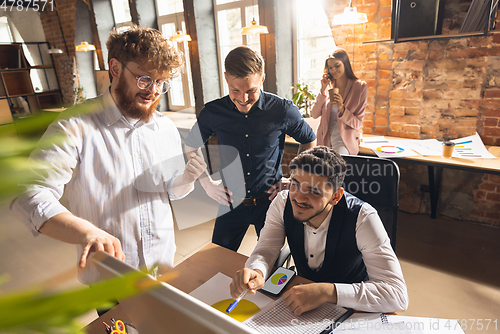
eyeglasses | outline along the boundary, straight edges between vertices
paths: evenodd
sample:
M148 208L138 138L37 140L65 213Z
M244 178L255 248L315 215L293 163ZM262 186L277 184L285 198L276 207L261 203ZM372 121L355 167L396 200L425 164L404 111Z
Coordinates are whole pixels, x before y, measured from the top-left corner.
M134 75L137 80L137 85L139 89L145 90L149 88L153 83L153 81L155 84L155 88L159 91L160 91L160 94L164 94L169 90L170 86L170 82L167 80L163 80L155 81L155 82L153 80L150 76L139 76L135 74L122 62L121 62L124 67L133 75Z

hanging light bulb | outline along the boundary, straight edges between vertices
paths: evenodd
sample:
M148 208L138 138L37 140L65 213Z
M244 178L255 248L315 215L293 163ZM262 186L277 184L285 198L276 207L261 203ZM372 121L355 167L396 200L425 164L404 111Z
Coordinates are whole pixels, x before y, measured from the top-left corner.
M58 48L55 45L51 47L46 51L50 54L62 54L63 52L62 50Z
M267 27L265 26L258 25L255 19L255 9L256 7L254 3L252 7L253 8L253 12L254 16L252 22L251 20L251 25L242 28L241 33L243 35L251 35L264 34L268 34L269 32Z
M192 40L190 35L188 34L184 34L183 35L182 30L176 30L176 34L170 37L169 39L172 41L179 43L187 42ZM176 12L175 15L177 25L177 29L179 27L178 12ZM182 24L181 27L182 29Z
M172 41L180 43L185 42L191 41L192 40L190 35L188 34L182 34L182 31L178 30L177 30L176 34L170 37L169 39Z
M244 35L249 35L264 34L268 34L269 32L267 27L265 26L257 25L257 22L253 19L250 26L243 27L241 31L241 34Z
M95 50L95 46L91 44L87 43L89 42L83 41L85 42L81 42L81 44L76 46L76 51L83 51L85 52Z
M365 23L369 20L367 20L367 15L364 13L359 13L357 12L357 8L356 6L352 6L352 0L350 0L349 5L349 6L345 8L343 13L334 16L334 18L332 22L332 25L337 25L356 24Z

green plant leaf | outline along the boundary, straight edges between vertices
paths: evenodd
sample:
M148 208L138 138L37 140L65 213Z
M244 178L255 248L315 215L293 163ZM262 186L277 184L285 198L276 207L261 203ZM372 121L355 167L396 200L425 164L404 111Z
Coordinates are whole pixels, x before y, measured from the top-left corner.
M23 291L6 295L0 295L0 331L20 333L24 330L28 329L39 330L68 325L72 328L74 318L96 308L110 306L109 301L115 299L125 298L142 290L138 288L138 281L146 275L141 272L132 272L126 276L114 278L97 283L90 288L82 288L70 291L55 293L47 293L40 290Z

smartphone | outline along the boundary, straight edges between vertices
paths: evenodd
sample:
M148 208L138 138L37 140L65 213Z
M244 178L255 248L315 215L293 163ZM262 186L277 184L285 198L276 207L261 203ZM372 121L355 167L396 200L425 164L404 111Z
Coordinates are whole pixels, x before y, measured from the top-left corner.
M291 281L295 275L295 271L285 268L279 267L274 273L270 275L266 281L264 286L260 290L263 292L276 297L280 295L283 290Z
M329 73L328 72L327 76L330 81L333 81L333 76Z

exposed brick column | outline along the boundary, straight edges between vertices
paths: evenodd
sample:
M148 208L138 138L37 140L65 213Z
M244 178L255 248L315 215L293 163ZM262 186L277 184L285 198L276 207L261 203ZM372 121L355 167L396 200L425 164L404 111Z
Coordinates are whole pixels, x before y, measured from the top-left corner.
M62 54L53 54L53 60L59 83L64 104L71 105L74 103L74 88L77 74L75 48L75 28L76 0L57 0L57 5L54 6L54 10L46 6L45 11L41 12L40 15L45 35L47 40L51 46L56 46L65 52ZM64 34L64 38L61 31L61 27ZM57 7L58 13L55 12ZM58 15L60 22L59 26ZM65 42L67 47L66 51Z

